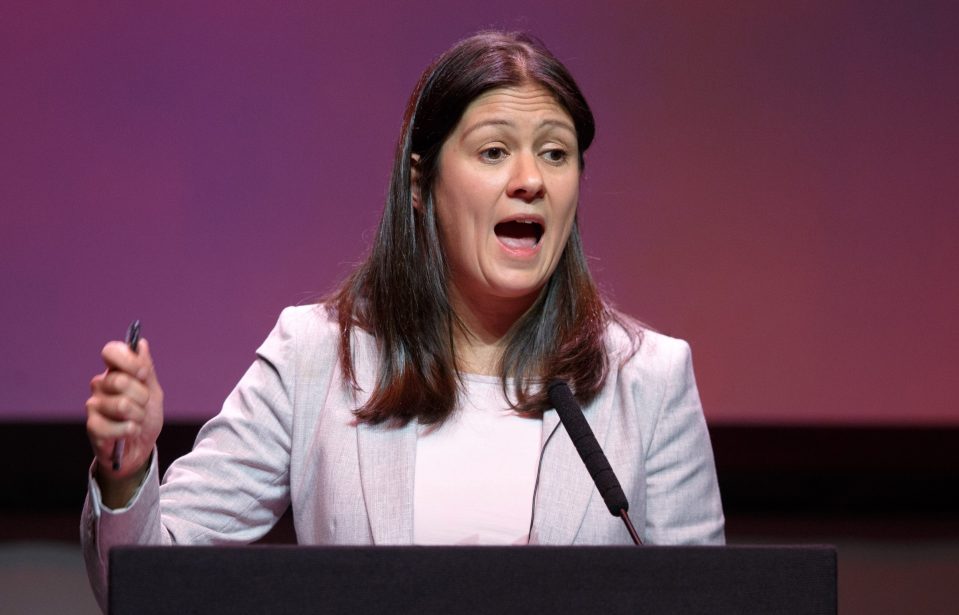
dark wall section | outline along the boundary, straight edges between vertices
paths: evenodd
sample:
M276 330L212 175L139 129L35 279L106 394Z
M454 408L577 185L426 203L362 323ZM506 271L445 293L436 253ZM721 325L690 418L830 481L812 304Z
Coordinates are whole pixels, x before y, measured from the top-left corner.
M959 454L959 429L889 428L762 427L714 425L711 432L731 538L757 532L780 536L786 541L802 541L802 534L812 526L844 536L894 535L901 538L939 536L959 539ZM18 523L0 523L0 540L25 540L51 538L76 541L76 523L86 486L85 472L92 458L82 424L60 423L7 423L0 426L0 466L9 469L0 475L0 514L22 518ZM166 424L158 443L161 469L192 447L198 424ZM38 521L45 515L54 520L64 518L70 520L67 528L55 520L50 526ZM288 528L281 528L282 537L292 539Z

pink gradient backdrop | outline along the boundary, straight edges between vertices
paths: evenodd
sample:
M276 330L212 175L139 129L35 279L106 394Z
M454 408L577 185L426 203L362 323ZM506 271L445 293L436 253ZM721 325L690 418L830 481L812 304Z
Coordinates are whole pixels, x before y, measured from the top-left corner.
M484 26L531 29L568 63L594 107L600 132L589 157L580 217L596 275L621 308L691 343L709 420L724 423L959 424L959 399L953 382L959 372L959 77L959 4L948 2L571 2L516 0L473 4L350 2L55 3L6 2L0 12L0 333L0 420L82 419L87 380L98 370L98 349L138 316L155 350L172 420L209 417L244 370L282 307L323 294L362 256L384 199L391 155L407 94L424 65L452 42Z

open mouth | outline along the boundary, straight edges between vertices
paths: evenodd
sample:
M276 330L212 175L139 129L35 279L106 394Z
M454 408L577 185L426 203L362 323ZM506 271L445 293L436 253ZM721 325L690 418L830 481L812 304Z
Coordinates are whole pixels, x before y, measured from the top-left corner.
M493 229L500 242L510 249L531 249L537 246L543 235L544 227L542 223L533 219L513 219L498 223Z

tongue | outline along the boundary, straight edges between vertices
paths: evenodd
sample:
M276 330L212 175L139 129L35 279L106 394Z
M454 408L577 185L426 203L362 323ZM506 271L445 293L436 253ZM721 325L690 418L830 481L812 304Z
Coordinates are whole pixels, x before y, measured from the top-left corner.
M536 242L535 237L517 238L499 235L500 242L510 248L532 248L536 246Z
M505 222L496 225L494 230L501 243L511 248L531 248L535 247L538 241L537 234L538 225L518 222Z

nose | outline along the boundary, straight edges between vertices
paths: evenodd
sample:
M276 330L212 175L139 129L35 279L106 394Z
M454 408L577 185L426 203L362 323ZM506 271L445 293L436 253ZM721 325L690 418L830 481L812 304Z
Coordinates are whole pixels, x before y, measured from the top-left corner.
M515 155L513 159L514 163L507 190L508 195L513 198L521 199L528 203L535 201L543 197L545 193L545 185L543 176L536 157L532 153Z

